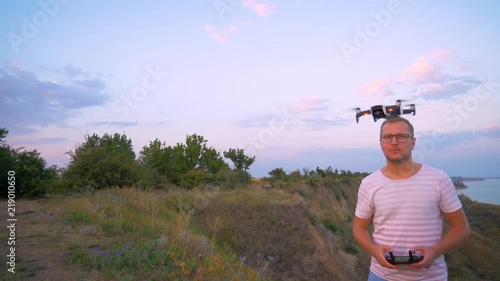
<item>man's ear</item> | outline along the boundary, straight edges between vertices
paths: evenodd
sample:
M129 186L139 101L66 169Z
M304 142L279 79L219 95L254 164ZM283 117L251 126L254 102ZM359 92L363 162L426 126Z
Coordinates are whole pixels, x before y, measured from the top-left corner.
M413 141L413 145L412 150L415 148L416 140L416 138L413 138L412 141Z

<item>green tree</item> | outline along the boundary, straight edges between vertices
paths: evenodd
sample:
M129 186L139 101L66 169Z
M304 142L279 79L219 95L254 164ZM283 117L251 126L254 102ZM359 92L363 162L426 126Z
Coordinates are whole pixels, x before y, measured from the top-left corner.
M229 159L233 162L234 168L235 169L241 171L247 171L252 164L253 164L255 160L255 156L251 157L250 157L246 155L245 156L244 149L234 149L230 148L229 151L224 151L223 156L224 154L224 157Z
M8 197L8 182L9 173L14 176L15 188L17 198L24 197L32 197L43 196L49 191L50 183L56 176L56 169L54 166L48 167L45 161L36 150L30 151L23 150L22 148L14 149L6 143L5 139L9 131L5 128L0 128L0 183L1 197Z
M317 166L315 171L316 171L317 174L321 177L325 177L326 174L324 170L320 168L318 167L320 166Z
M14 168L16 180L16 191L19 197L37 197L42 196L49 192L50 184L52 180L56 177L57 168L54 166L47 167L46 161L41 157L39 152L35 150L31 151L27 151L15 152L15 164Z
M171 182L185 188L190 188L203 183L213 180L218 171L224 168L228 168L227 164L215 149L207 145L207 141L202 136L195 134L187 135L185 143L177 143L174 147L166 146L165 142L158 139L150 142L149 146L145 146L140 153L139 160L140 164L153 169L161 176L165 176Z
M14 153L12 148L6 144L5 139L9 131L5 128L0 128L0 188L2 197L7 197L8 185L8 172L13 170L15 162Z
M271 178L273 180L286 180L287 176L287 175L283 168L276 168L267 173Z
M77 190L86 187L91 187L97 189L114 186L125 186L134 184L137 180L138 176L138 167L133 149L132 142L126 135L115 134L113 135L105 134L101 137L95 134L91 135L87 135L84 143L77 147L74 152L71 151L67 153L71 158L70 162L63 176L71 183L72 189Z
M5 128L0 128L0 147L5 145L5 140L4 140L6 137L9 131Z
M213 174L222 168L227 166L220 154L213 148L207 146L207 141L203 137L196 134L186 136L186 144L178 144L174 149L174 156L176 161L183 170L184 173L192 170L199 170Z
M156 140L150 142L148 146L144 146L140 153L139 158L139 163L153 169L160 175L166 175L173 161L173 148L170 146L166 146L165 142L158 139L154 139Z

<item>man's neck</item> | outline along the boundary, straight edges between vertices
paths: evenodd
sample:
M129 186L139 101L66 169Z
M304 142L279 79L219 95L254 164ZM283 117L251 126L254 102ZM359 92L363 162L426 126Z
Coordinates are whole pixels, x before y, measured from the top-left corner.
M417 173L420 168L421 164L417 163L412 160L407 160L409 161L399 162L387 161L387 162L386 166L381 169L382 173L387 177L393 179L405 179L411 177Z

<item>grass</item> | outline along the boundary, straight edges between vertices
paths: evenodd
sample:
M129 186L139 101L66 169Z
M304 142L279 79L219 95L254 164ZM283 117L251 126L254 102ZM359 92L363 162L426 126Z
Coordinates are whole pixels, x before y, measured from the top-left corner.
M236 267L243 280L265 280L265 276L261 272L263 268L251 268L239 262L236 254L230 255L215 248L209 237L192 231L194 215L204 207L196 199L200 197L199 193L180 191L174 194L159 191L147 192L131 188L100 191L70 200L61 200L59 207L61 213L66 214L64 219L75 229L80 229L84 235L104 242L87 244L74 240L68 262L68 266L79 265L93 271L99 271L107 280L136 280L142 278L149 280L231 280Z
M338 180L318 181L311 187L306 181L289 183L272 188L262 188L256 184L228 191L213 186L199 187L188 191L175 189L163 190L141 190L133 188L110 189L77 195L46 199L41 209L24 215L22 220L38 226L18 241L27 241L26 246L41 252L31 257L35 252L26 249L26 258L19 257L19 274L9 280L41 280L42 272L53 271L66 273L69 280L301 280L366 280L370 260L368 255L359 249L352 236L351 229L357 189L360 180L353 178L346 184ZM474 234L463 246L445 256L449 269L449 280L499 280L500 273L495 258L500 248L500 209L495 206L476 203L461 197ZM58 256L51 263L45 260L54 255ZM64 259L64 264L53 264ZM0 261L5 263L5 256Z

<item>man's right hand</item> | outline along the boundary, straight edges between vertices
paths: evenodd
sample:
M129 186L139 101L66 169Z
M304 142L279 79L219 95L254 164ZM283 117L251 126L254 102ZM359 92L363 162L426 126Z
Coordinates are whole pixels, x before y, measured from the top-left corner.
M393 250L392 248L386 245L374 245L370 252L373 257L377 260L380 265L387 268L392 269L398 268L398 266L390 263L386 260L386 253L388 252L392 252Z

